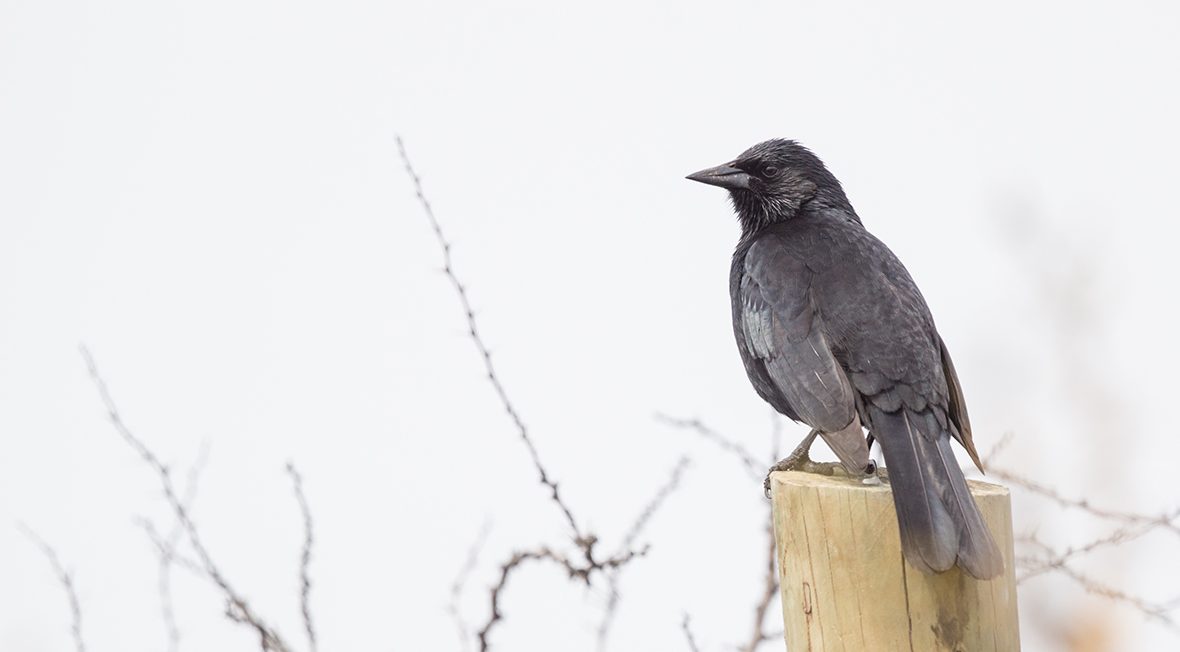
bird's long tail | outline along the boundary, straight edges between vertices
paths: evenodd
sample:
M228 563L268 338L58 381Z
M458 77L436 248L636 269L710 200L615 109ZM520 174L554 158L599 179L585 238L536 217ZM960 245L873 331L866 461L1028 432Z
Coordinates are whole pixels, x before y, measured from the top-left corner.
M938 572L946 570L956 563L972 576L979 579L991 579L1003 572L1003 561L999 550L984 522L950 446L952 423L943 428L931 410L914 411L903 406L900 410L890 413L875 407L869 408L873 433L882 447L898 520L903 551L910 564L926 572Z

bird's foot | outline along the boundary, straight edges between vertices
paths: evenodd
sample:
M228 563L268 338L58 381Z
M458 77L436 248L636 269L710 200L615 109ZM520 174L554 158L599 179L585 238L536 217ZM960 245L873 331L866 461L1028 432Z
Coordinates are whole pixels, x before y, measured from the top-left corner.
M818 430L813 429L788 457L781 460L770 468L764 480L764 494L768 499L770 495L770 479L772 474L778 471L785 471L804 470L813 464L809 456L809 450L816 437L820 434Z
M770 496L770 479L773 473L780 471L794 471L807 470L813 463L809 456L809 449L798 449L790 455L779 461L769 469L764 480L764 494L768 499Z
M777 471L799 471L820 473L831 476L836 466L844 467L838 464L818 463L811 460L809 456L809 450L816 437L821 433L817 430L812 430L809 434L789 456L781 460L769 469L764 481L764 494L768 499L770 495L770 478ZM861 472L862 477L876 477L878 468L875 462L870 459L867 465Z

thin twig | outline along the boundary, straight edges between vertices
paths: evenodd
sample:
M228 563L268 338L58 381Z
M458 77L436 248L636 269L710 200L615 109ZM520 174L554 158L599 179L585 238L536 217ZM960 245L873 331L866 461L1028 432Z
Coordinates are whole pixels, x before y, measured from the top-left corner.
M1062 551L1058 551L1040 541L1033 535L1021 538L1021 542L1037 544L1047 556L1029 562L1022 575L1016 579L1020 583L1038 575L1057 569L1065 563L1103 548L1121 545L1139 538L1154 530L1180 519L1180 509L1176 509L1154 521L1132 523L1119 528L1105 536L1097 538L1078 546L1071 546Z
M690 464L690 459L686 456L682 456L673 468L667 481L653 496L627 531L615 555L619 555L631 548L651 519L667 499L678 487L683 474ZM603 617L598 629L597 638L598 649L603 652L606 648L606 643L621 597L618 587L618 571L608 574L608 600Z
M1086 546L1061 552L1041 540L1035 533L1018 536L1016 542L1036 549L1041 555L1019 555L1016 560L1019 566L1033 569L1017 579L1017 584L1048 571L1060 572L1078 583L1091 593L1129 604L1152 618L1180 631L1170 614L1180 603L1180 595L1175 599L1161 603L1151 603L1099 582L1077 571L1067 564L1071 558L1082 552L1108 545L1115 545L1125 542L1130 538L1118 539L1119 531L1109 536L1098 539ZM1132 537L1138 535L1123 535Z
M1054 488L1013 471L995 465L992 461L1013 438L1009 433L1001 439L985 458L989 475L1043 497L1065 508L1077 509L1100 518L1131 524L1162 528L1180 536L1180 526L1177 522L1177 510L1157 515L1151 515L1127 511L1122 511L1095 506L1086 499L1081 499L1065 496Z
M312 516L303 489L303 482L302 477L292 462L288 462L286 469L292 480L294 493L300 509L304 526L304 540L300 558L299 572L301 613L310 651L317 652L317 639L310 604L311 583L309 569L314 541Z
M177 550L179 543L173 544L159 534L154 525L149 519L142 517L134 518L134 523L142 529L152 544L158 556L162 560L166 558L172 566L178 567L189 572L198 577L205 578L207 574L199 561L183 554Z
M737 457L751 476L758 480L762 480L767 467L763 464L759 463L750 451L739 443L726 437L696 418L689 419L673 417L662 413L655 414L656 420L672 427L691 430L703 437L714 442L723 449Z
M429 201L424 192L421 181L410 160L402 140L398 136L397 145L400 157L443 255L443 270L456 292L467 323L468 333L482 360L486 376L515 427L538 473L541 484L548 489L550 498L562 514L571 531L573 542L580 552L582 560L575 562L545 546L528 551L515 553L509 561L502 565L500 581L491 589L491 613L488 621L478 633L481 651L488 649L490 632L503 617L499 607L501 594L511 573L523 563L532 560L548 560L562 566L572 578L590 585L592 575L611 571L646 553L646 548L638 551L626 550L605 560L600 560L595 557L596 536L581 529L571 510L561 496L557 482L553 480L542 463L529 431L501 381L492 360L490 351L482 337L466 287L455 272L451 251L452 247L445 235Z
M776 564L776 547L773 526L772 503L768 503L765 527L766 553L762 588L755 606L752 632L748 641L737 648L743 652L754 652L762 643L775 639L777 635L766 631L765 622L774 600L779 595L779 582ZM769 464L760 465L745 447L696 418L690 419L676 418L658 413L657 419L671 426L693 431L704 438L714 442L737 458L752 477L761 479L765 469L777 461L781 431L781 419L772 413Z
M1063 507L1078 509L1101 518L1132 524L1152 525L1180 535L1180 525L1172 521L1176 517L1168 518L1167 514L1151 516L1139 513L1119 511L1095 506L1085 499L1078 499L1065 496L1053 488L1010 471L993 466L989 471L990 475L1044 497Z
M140 517L137 521L156 548L158 560L157 581L157 590L160 602L161 614L167 632L169 652L178 652L181 640L181 632L176 618L172 591L171 572L173 565L183 566L199 575L203 575L203 571L198 564L180 555L177 549L184 535L183 527L177 520L166 538L160 536L151 521L145 517ZM186 509L191 513L192 505L195 499L200 474L208 459L208 441L202 443L197 459L189 469L182 502Z
M767 502L767 520L765 525L766 547L766 558L763 579L763 589L755 606L752 632L747 642L739 649L743 652L755 652L762 643L776 639L778 635L766 631L765 623L773 601L779 594L780 585L776 563L776 544L773 520L773 503ZM772 466L779 458L779 447L781 431L781 420L775 412L772 416L771 441L769 459Z
M769 459L772 460L772 465L778 461L780 457L781 443L783 432L783 416L773 409L770 411L771 429L770 437L771 441Z
M700 649L691 630L690 617L686 612L682 619L681 627L686 639L690 652L700 652Z
M659 510L670 495L678 488L684 473L691 463L690 457L682 456L673 467L666 481L651 498L626 532L615 554L617 555L632 547L652 518Z
M603 561L596 560L592 555L588 555L586 563L577 562L547 547L543 546L533 550L517 551L502 565L499 579L490 592L491 607L489 619L477 634L480 652L485 652L490 649L490 635L495 626L502 621L504 617L500 607L501 598L511 574L525 562L542 560L551 562L565 570L569 578L590 586L592 576L596 573L607 572L621 567L635 559L647 555L648 547L637 550L629 550Z
M500 380L493 363L490 350L483 341L466 288L455 272L451 252L452 246L446 237L428 199L423 190L421 181L408 156L402 140L399 135L396 140L400 157L413 184L416 195L431 226L437 241L442 251L444 264L443 270L456 292L467 321L468 332L482 359L487 377L494 389L502 405L512 420L531 457L542 484L549 489L551 498L558 507L573 532L574 538L584 548L589 546L571 511L561 497L557 482L551 479L541 461L527 428Z
M1180 628L1170 613L1175 609L1170 602L1155 604L1100 582L1078 571L1070 565L1071 561L1100 549L1122 545L1139 538L1156 529L1165 529L1180 535L1180 526L1176 523L1180 516L1180 508L1155 516L1094 506L1088 500L1070 497L1045 484L995 465L992 461L1010 442L1013 437L1009 434L1003 437L986 457L989 475L1007 482L1047 499L1063 508L1076 509L1095 517L1119 522L1123 525L1106 535L1077 546L1072 546L1060 551L1031 534L1018 537L1016 542L1036 549L1035 554L1017 556L1016 562L1023 572L1017 579L1018 584L1048 573L1058 573L1069 578L1088 592L1129 606L1173 630L1180 632Z
M69 604L71 616L71 631L77 652L85 652L85 643L81 631L82 613L72 574L64 567L55 549L24 523L18 523L18 527L41 551L51 564L59 582L65 591Z
M466 582L478 563L478 558L485 544L491 528L490 521L485 521L481 527L477 537L468 550L467 556L464 563L451 586L450 595L450 602L447 609L455 625L462 649L466 651L470 649L470 641L472 632L462 615L459 604Z
M774 600L779 593L779 581L776 566L776 550L773 526L773 512L768 513L768 522L766 526L767 550L766 564L764 568L763 590L755 607L752 633L749 639L740 649L744 652L755 652L762 643L771 640L773 635L766 631L765 626L767 615Z
M1113 601L1125 604L1139 611L1149 618L1180 634L1180 627L1171 615L1170 601L1160 604L1152 603L1100 582L1063 563L1054 567L1054 571L1071 579L1089 593L1103 597ZM1024 558L1018 557L1016 562L1021 563L1037 562Z
M259 638L260 648L266 652L289 652L290 648L278 633L253 612L245 598L235 590L217 566L201 540L198 530L182 500L177 494L168 468L126 425L88 349L83 345L80 350L91 378L106 410L109 422L124 440L157 475L165 498L180 523L206 577L219 588L226 600L226 616L235 622L252 628Z
M546 559L551 559L549 549L542 549L537 551L529 551L515 552L508 561L501 565L500 577L491 590L491 610L489 619L478 633L479 648L481 652L485 652L490 649L489 637L492 630L496 624L503 620L503 614L500 608L500 599L512 572L522 564L527 561Z

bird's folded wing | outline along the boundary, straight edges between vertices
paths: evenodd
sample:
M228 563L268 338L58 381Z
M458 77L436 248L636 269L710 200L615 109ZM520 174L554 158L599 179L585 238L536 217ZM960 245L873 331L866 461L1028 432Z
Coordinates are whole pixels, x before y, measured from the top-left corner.
M822 315L817 313L811 295L811 271L774 238L767 238L756 243L747 251L740 288L740 332L750 356L762 366L763 378L789 405L800 420L822 431L835 432L847 427L856 415L856 401L853 389L842 367L833 355L823 326Z
M938 340L940 351L941 360L949 391L949 418L956 427L951 429L951 432L968 453L978 469L983 472L984 468L973 442L972 432L962 388L949 353L945 344L939 336Z

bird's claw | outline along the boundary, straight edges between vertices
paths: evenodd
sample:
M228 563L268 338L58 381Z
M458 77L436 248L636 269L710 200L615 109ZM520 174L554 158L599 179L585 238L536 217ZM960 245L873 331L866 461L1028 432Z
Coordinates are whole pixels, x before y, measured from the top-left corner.
M812 462L809 456L809 452L807 448L801 447L792 452L788 457L781 460L771 467L768 471L763 484L765 498L770 498L771 477L775 472L782 471L791 471L800 470L808 466Z
M789 456L778 462L768 470L763 482L764 496L770 499L771 477L776 471L807 471L816 465L809 457L808 450L801 447L795 451ZM876 477L878 468L874 460L870 460L861 473L861 477Z

